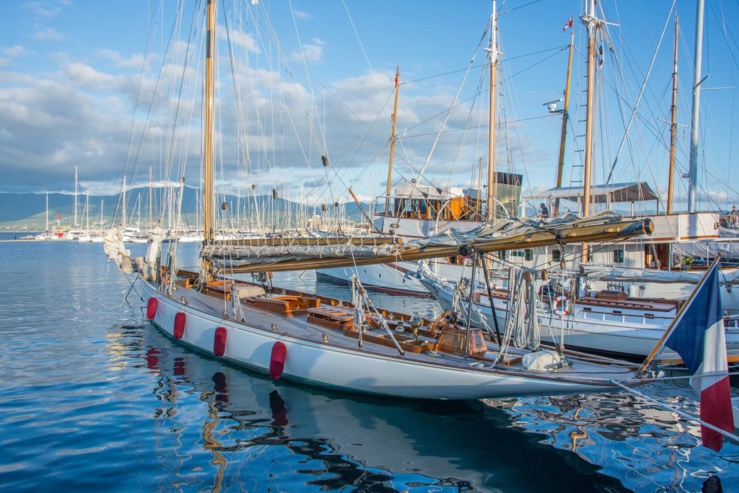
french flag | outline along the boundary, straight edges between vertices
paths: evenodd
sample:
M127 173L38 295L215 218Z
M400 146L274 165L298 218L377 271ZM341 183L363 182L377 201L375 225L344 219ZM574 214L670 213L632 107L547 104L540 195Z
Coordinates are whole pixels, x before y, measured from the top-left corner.
M726 432L733 432L734 426L723 317L720 295L718 262L714 262L710 269L683 310L679 314L665 345L678 353L691 373L690 385L700 394L700 420ZM722 434L701 424L701 436L704 446L719 452L723 445Z

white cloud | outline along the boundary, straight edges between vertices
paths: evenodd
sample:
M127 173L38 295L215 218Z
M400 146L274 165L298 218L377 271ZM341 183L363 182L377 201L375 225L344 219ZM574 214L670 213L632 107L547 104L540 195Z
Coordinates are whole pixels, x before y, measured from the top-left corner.
M131 68L141 68L144 62L143 56L139 54L134 54L127 58L123 58L119 52L107 49L101 49L96 52L96 55L106 59L110 60L120 67Z
M260 51L257 41L252 34L240 32L237 31L229 33L228 37L223 31L221 31L219 37L222 40L230 39L232 44L244 48L247 52L254 53L259 53Z
M60 33L55 28L38 28L33 35L33 39L44 41L60 41L65 38L64 34Z
M301 20L309 20L313 18L313 15L307 12L300 10L295 9L294 8L293 13L296 19Z
M78 62L72 62L62 69L70 79L82 87L93 89L105 89L110 87L116 79L115 77L98 71L88 65Z
M36 17L46 19L50 19L56 17L62 10L61 6L67 6L72 4L68 1L53 2L47 1L32 1L27 3L23 6L32 13Z
M15 58L20 57L28 53L28 52L23 46L17 45L5 48L2 50L5 55Z
M311 43L303 44L301 53L293 53L291 57L293 61L297 61L301 62L304 60L309 63L314 63L322 61L323 57L323 47L326 43L318 38L314 38Z

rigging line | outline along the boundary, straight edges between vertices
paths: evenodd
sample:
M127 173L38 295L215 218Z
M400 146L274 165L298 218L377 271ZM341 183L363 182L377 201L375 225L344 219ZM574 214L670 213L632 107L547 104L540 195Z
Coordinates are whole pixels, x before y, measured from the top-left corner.
M509 80L535 67L540 64L545 62L550 59L558 55L564 51L564 47L563 49L556 53L554 53L527 67L517 72L502 80L501 83Z
M484 83L484 76L478 80L478 85L472 98L472 104L471 104L464 124L461 130L464 132L458 144L449 169L448 180L451 183L456 172L456 168L459 156L464 150L467 137L468 131L473 129L470 125L475 112L475 109L478 98L482 93L482 86ZM481 111L477 113L482 117ZM472 170L474 170L476 166L472 166ZM479 126L475 128L483 128Z
M647 83L655 63L657 56L658 49L661 44L669 24L672 12L674 11L676 0L674 0L670 9L670 15L667 16L658 42L657 47L654 51L648 70L636 101L634 105L627 125L617 151L607 179L605 181L606 184L610 182L620 154L627 139L630 127L635 117L636 112L640 104L641 100L646 88ZM613 50L609 37L607 41L612 50ZM620 64L617 64L617 65L621 74Z
M144 57L144 63L142 63L140 72L135 106L134 107L134 114L131 120L131 125L129 134L129 138L123 172L123 176L124 182L132 152L134 137L134 131L136 119L136 114L143 98L143 84L144 72L146 65L145 61L151 54L152 26L155 22L155 18L153 14L152 15L147 35L147 39ZM122 190L112 216L113 224L118 215L120 207L125 195L125 190ZM160 4L160 12L161 12L163 4ZM151 106L148 112L151 113Z
M309 72L305 55L305 51L297 24L295 13L292 2L292 0L288 0L288 2L298 44L300 51L300 59L306 75L306 80L308 83L310 89L311 101L311 113L316 112L315 103L315 98L313 85L310 82ZM323 134L322 137L325 144L325 128L319 127L319 131ZM328 152L324 146L323 153L327 154ZM312 135L313 124L310 124ZM311 123L313 120L311 117Z
M542 1L543 0L535 0L526 4L516 7L510 9L506 11L502 11L500 9L498 15L504 15L520 9L524 8ZM502 9L502 4L501 7Z
M444 128L451 114L452 110L455 106L466 80L471 71L472 65L481 47L487 36L487 34L491 26L488 24L482 35L477 47L469 64L466 72L452 103L453 103L447 112L445 116L438 134L437 135L427 156L426 160L419 173L419 177L423 175L429 163L440 138L441 132Z
M360 46L360 48L366 61L371 73L374 74L375 72L369 59L353 20L351 15L346 4L345 0L342 0L342 4L344 8L354 33ZM382 91L376 78L375 80L376 87L380 96Z
M739 48L739 45L736 40L733 36L731 30L728 29L726 25L725 14L722 7L720 18L719 24L721 25L723 35L729 49L729 53L736 66L739 67L739 64L736 59L734 53L731 49L731 46L729 42L729 37L733 43L735 49ZM713 3L709 2L709 4L714 10L714 12L719 18L719 14L715 13L715 9L717 8Z
M405 81L400 83L401 86L425 81L446 76L468 71L470 69L485 67L487 64L478 64L467 68L455 70L420 78ZM507 57L505 61L511 61L552 51L556 51L555 55L569 48L569 45L562 47L560 46L538 51L512 57Z
M364 124L367 128L364 137L356 130L355 130L352 122L345 119L340 111L338 113L347 124L354 130L357 135L355 139L362 139L362 143L369 145L375 153L373 157L370 161L364 168L366 170L375 158L380 156L385 147L381 149L375 146L366 138L371 135L374 135L373 130L379 120L381 113L387 106L387 104L393 94L391 93L386 99L382 109L377 115L371 125L367 126L361 118L357 118L356 120ZM339 98L336 98L341 104L340 108L346 110L352 115L356 116L354 112ZM361 146L360 144L353 153L353 156L358 156ZM323 86L330 94L334 95L330 88ZM331 108L337 108L334 104L329 103ZM348 172L348 166L343 172ZM349 162L354 162L351 158ZM315 190L317 187L317 183L314 188ZM338 173L335 169L334 173ZM348 147L345 152L349 150Z
M547 115L518 119L505 119L500 122L501 125L506 125L547 118L556 118L561 119L561 116L557 114L547 114ZM478 125L478 126L445 130L440 133L445 134L477 129L487 128L487 125ZM404 139L420 138L438 134L436 132L430 133L417 134L408 136L404 136Z
M145 138L153 114L151 109L155 106L153 102L157 95L163 82L163 66L159 71L155 86L152 92L146 119L143 125L143 130L136 149L134 164L134 171L138 164ZM173 39L181 24L181 16L184 9L178 9L178 13L175 24L173 25L164 55L165 60L173 44ZM182 77L178 94L177 105L178 109L175 114L175 127L176 125L176 117L179 112L179 105L182 95L182 90L184 86L184 77ZM171 169L171 151L167 161L167 177ZM171 132L172 136L168 146L173 153L173 148L174 132ZM195 28L194 21L190 33L190 42L194 38ZM184 74L188 66L187 62L188 58L186 54L183 72ZM187 54L192 43L188 42ZM130 149L127 158L126 169L128 166L128 157L130 154ZM193 20L197 17L193 13Z

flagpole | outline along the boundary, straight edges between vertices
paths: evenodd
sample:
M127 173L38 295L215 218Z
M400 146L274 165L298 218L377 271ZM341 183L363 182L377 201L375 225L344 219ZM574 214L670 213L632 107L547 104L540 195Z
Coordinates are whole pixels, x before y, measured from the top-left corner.
M690 305L696 295L704 284L709 275L721 259L721 255L718 255L714 260L696 287L691 294L686 303L681 306L676 316L645 360L637 372L636 377L642 374L654 358L662 349L666 340L672 332L674 328L681 319L685 311Z

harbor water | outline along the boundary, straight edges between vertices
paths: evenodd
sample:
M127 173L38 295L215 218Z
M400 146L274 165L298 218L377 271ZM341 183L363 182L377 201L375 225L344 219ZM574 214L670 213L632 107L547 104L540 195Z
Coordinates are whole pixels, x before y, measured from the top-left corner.
M701 446L699 425L636 395L622 393L462 402L385 400L331 392L272 380L184 349L152 327L143 314L144 302L131 284L134 279L107 262L101 244L54 241L0 241L0 263L4 271L0 291L0 485L3 491L189 491L308 492L590 492L695 492L711 474L720 477L724 491L739 491L739 445L727 441L719 453ZM698 415L698 396L681 380L641 387L640 392L691 415ZM350 299L348 288L318 281L312 273L275 275L274 284ZM433 300L373 295L376 306L429 315L441 313ZM197 244L180 245L181 266L195 261ZM134 253L143 254L147 245L131 245Z

